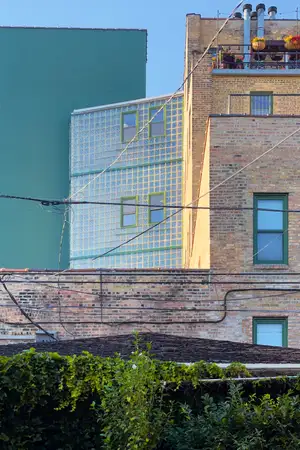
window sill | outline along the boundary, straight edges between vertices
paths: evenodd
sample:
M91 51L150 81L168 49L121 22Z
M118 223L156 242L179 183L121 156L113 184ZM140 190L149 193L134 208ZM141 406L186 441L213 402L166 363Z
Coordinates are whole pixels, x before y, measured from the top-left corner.
M290 269L289 265L287 264L253 264L253 268L261 270L261 269L266 270L284 270L289 271Z

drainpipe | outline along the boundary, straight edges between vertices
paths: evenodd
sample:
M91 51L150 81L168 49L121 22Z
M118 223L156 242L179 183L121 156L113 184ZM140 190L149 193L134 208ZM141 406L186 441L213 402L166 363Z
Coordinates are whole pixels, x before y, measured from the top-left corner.
M264 21L265 5L263 4L259 4L256 8L258 20L257 18L257 37L263 38L264 36Z
M276 6L273 6L269 7L268 11L269 19L271 20L275 20L276 18L277 11L277 7Z
M252 6L251 4L245 4L243 8L244 20L244 47L243 51L244 55L244 60L245 68L249 68L250 56L251 43L250 32L250 25Z

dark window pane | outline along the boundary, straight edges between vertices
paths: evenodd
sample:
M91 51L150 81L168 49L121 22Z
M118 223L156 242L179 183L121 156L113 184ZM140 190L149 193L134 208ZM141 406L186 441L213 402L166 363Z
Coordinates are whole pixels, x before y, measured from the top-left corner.
M136 200L135 198L131 199L127 199L123 201L123 214L135 214L136 212L136 208L135 204Z
M164 213L162 209L155 209L150 212L150 219L151 223L154 223L159 222L164 219Z
M256 325L257 339L257 344L263 345L282 346L283 344L283 324L281 323L259 323Z
M123 124L124 128L129 127L136 127L136 113L128 113L123 115Z
M161 194L155 194L150 196L150 205L163 205L164 196Z
M267 115L272 114L272 96L270 95L251 95L251 114L256 115Z
M123 226L128 226L137 224L136 223L136 216L135 214L132 214L128 215L123 215Z
M151 136L160 136L164 135L164 122L159 122L161 123L151 123Z
M256 257L258 262L261 261L274 261L283 262L283 233L257 233L257 255Z
M283 212L278 212L258 211L257 214L258 219L257 228L259 230L283 230ZM257 207L264 209L273 209L284 210L284 205L283 200L273 199L275 200L269 199L259 199L257 202Z
M155 116L152 122L152 123L163 122L164 122L164 112L163 108L160 112L157 113L157 111L161 108L157 108L155 109L151 109L151 119L154 115ZM156 112L157 114L155 117Z
M128 128L124 128L123 133L123 140L125 141L129 141L135 137L136 133L136 128L130 127L126 127Z

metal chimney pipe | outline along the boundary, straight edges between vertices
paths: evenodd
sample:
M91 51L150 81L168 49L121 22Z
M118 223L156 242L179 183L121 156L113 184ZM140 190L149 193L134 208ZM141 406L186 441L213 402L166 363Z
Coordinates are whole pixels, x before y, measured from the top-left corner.
M250 31L251 21L250 23L251 17L252 5L250 4L246 4L243 6L244 22L244 47L243 51L244 55L244 61L245 67L246 69L250 61L251 38Z
M238 12L234 14L234 17L238 19L242 19L242 14L239 12Z
M269 19L271 20L275 20L276 18L277 11L277 7L276 6L273 6L269 7L268 11Z
M264 37L264 21L265 5L263 4L259 4L256 8L258 18L257 21L257 37Z

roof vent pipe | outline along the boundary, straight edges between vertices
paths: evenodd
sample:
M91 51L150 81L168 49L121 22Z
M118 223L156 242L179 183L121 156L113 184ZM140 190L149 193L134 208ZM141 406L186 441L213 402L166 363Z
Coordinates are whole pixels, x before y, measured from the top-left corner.
M243 6L244 22L244 49L243 47L244 58L245 68L247 68L248 64L250 61L251 41L250 32L250 24L251 26L250 19L252 9L252 5L250 4L246 4Z
M251 20L256 20L257 18L257 12L255 11L256 12L252 12L251 16Z
M234 15L234 17L238 19L242 19L242 14L240 12L236 12Z
M263 38L264 36L264 21L265 5L263 4L258 4L256 8L258 18L257 27L257 37Z
M277 7L276 6L273 6L269 7L268 11L269 19L271 20L275 20L276 18L277 11Z

